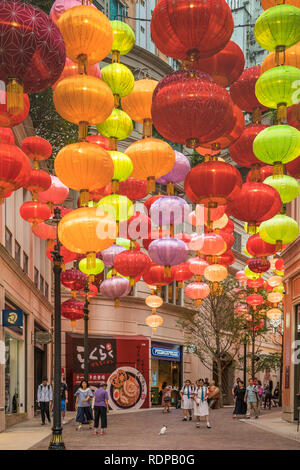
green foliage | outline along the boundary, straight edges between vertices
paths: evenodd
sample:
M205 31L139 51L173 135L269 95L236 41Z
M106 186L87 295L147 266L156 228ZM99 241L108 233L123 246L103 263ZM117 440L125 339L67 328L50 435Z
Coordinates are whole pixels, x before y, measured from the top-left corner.
M190 160L191 168L192 168L198 165L199 164L204 162L205 158L194 150L193 154L190 156Z
M53 0L23 0L26 2L38 7L44 11L48 14L49 14L51 8L53 3Z
M273 370L275 371L279 369L282 365L282 355L277 352L273 352L275 353L265 354L257 354L256 367L256 372L269 370Z

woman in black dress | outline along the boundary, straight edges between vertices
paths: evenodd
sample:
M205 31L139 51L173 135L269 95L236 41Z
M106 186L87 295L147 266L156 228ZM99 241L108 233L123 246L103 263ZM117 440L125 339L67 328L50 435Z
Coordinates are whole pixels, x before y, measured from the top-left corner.
M244 402L244 398L246 391L243 381L240 381L234 391L235 399L235 407L233 413L233 418L236 418L237 415L246 415L247 407L246 403Z

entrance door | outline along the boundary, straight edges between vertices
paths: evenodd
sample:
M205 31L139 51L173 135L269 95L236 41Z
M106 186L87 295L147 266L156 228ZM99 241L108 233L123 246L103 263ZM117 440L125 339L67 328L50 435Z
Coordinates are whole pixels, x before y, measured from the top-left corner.
M300 365L295 363L294 368L294 419L298 421L298 413L297 409L300 405ZM300 305L297 305L296 309L295 318L295 339L296 341L300 341Z
M34 350L34 394L35 392L34 399L34 408L36 412L37 410L37 402L36 404L37 391L39 384L41 384L43 376L46 376L46 353L40 349L35 347Z

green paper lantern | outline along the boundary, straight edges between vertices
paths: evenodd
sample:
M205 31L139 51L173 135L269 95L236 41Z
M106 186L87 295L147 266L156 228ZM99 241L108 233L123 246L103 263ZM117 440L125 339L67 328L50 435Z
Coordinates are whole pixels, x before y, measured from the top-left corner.
M264 183L269 185L276 189L280 195L282 203L285 204L290 202L295 199L299 195L300 191L300 186L297 180L287 175L284 175L280 177L272 177L274 176L267 177L264 181Z
M254 29L255 38L259 45L263 48L270 51L275 51L277 47L288 48L300 41L300 9L292 5L282 4L273 7L265 11L260 16L257 20Z
M276 245L277 251L281 250L283 244L287 244L293 242L297 237L299 233L299 228L297 222L292 218L282 214L278 214L270 219L261 223L259 227L259 232L260 236L265 242Z
M133 47L135 43L135 36L134 32L130 26L122 21L115 20L110 22L113 30L113 37L112 54L115 50L120 55L124 55L130 52Z
M120 140L124 140L128 138L131 133L133 129L133 125L132 121L128 115L124 111L115 108L109 118L100 124L96 126L99 133L108 138L113 139Z
M117 194L113 194L106 196L100 200L97 204L96 208L102 208L104 212L106 212L112 216L117 222L122 222L127 220L133 215L134 211L134 206L132 202L125 196Z
M275 109L280 105L290 106L297 102L297 89L293 87L296 81L300 79L300 69L292 66L284 65L272 68L264 72L257 80L255 86L255 94L260 103L269 108Z
M245 275L248 279L255 280L261 277L261 274L256 273L250 270L250 269L247 265L244 270Z
M96 263L95 267L92 268L88 267L88 262L87 258L83 258L78 264L79 270L85 274L89 275L89 282L93 282L94 280L94 276L101 273L104 269L104 264L100 259L96 258Z
M114 63L106 66L101 69L101 78L110 88L113 94L121 98L125 97L131 93L134 87L134 77L130 69L124 65L119 63Z
M113 180L118 181L118 182L127 180L130 176L133 170L133 164L131 158L127 155L121 152L115 151L108 151L113 161L114 167L114 169Z
M131 249L131 242L132 244L131 240L119 237L117 237L116 240L115 244L123 247L128 250Z
M300 153L300 132L294 127L286 125L275 125L267 128L260 132L256 137L253 143L253 152L259 160L270 165L274 165L274 174L283 174L282 165L291 161L298 157ZM280 168L282 169L277 171L276 168Z
M108 270L106 278L109 279L115 276L120 277L122 277L128 279L130 282L130 277L129 277L122 275L114 269L113 268Z
M278 292L282 294L284 294L284 288L283 284L280 284L280 285L273 288L273 292Z

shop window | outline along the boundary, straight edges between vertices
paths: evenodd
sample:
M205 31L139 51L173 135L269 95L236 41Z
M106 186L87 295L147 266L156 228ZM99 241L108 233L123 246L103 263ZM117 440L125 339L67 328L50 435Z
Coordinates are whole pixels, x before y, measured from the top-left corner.
M235 240L233 245L233 249L236 251L241 253L242 238L240 234L234 231L233 233Z
M145 29L142 25L140 28L142 33L145 33Z
M34 283L37 288L38 288L39 280L39 272L36 267L35 269L34 267Z
M6 226L5 231L5 248L10 252L8 253L12 254L12 234L8 228Z
M20 393L20 372L21 360L23 348L23 342L15 338L8 334L5 334L5 413L8 414L23 412L23 398Z
M23 251L23 270L28 276L28 271L29 259L27 254Z
M48 301L49 297L49 286L47 282L45 282L45 296L47 299Z
M40 290L44 295L44 280L43 276L40 275Z
M18 264L21 265L21 247L18 242L15 242L15 259Z

